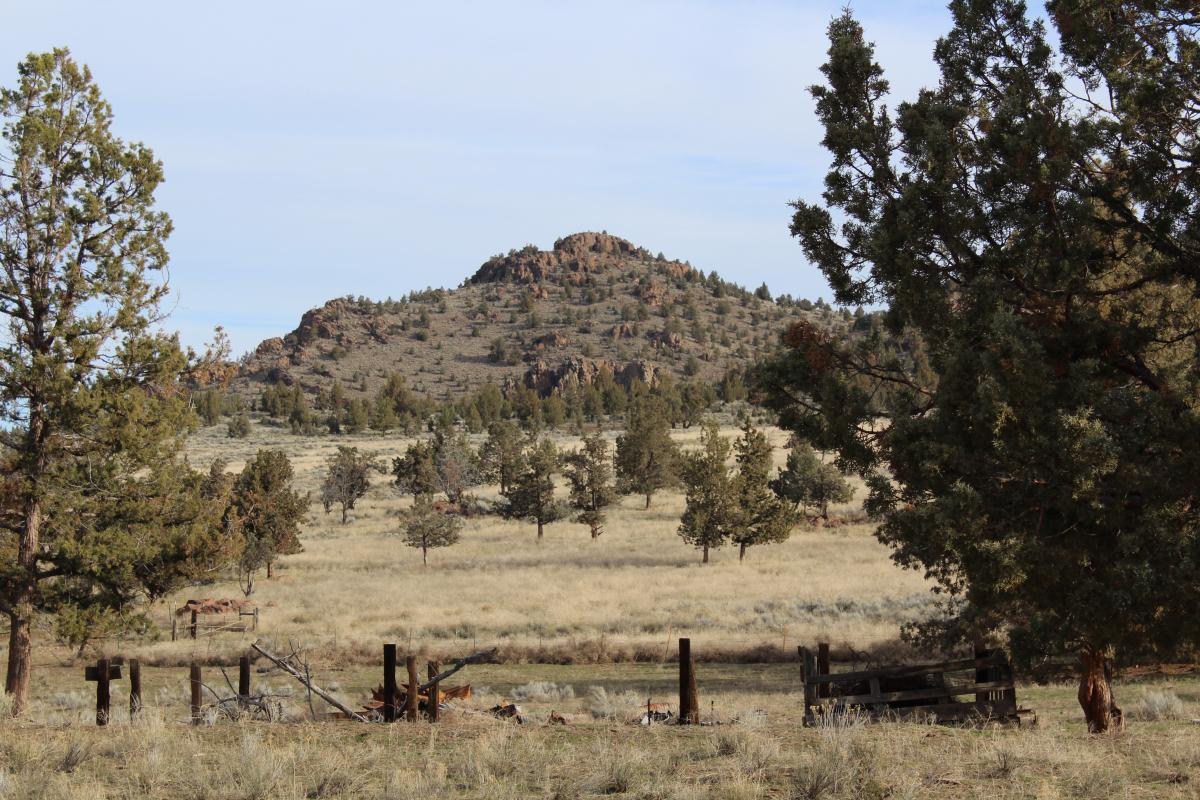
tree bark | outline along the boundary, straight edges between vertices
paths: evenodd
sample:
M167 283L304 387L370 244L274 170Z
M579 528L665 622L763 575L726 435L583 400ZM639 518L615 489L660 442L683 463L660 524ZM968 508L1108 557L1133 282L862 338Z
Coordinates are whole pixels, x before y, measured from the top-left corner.
M709 545L703 545L702 552L702 563L706 564L709 563Z
M343 505L341 515L341 524L346 525L348 518L348 506Z
M273 561L268 561L266 565L266 577L269 579L273 578Z
M1090 733L1103 733L1113 730L1119 730L1123 725L1123 711L1116 705L1111 686L1111 664L1107 652L1088 646L1081 655L1081 675L1078 696Z
M544 525L540 518L537 522L537 540L540 544L543 538L543 529Z
M651 503L652 493L647 493L645 496L645 504L644 508L647 510L651 508Z
M40 542L41 512L40 502L34 497L26 502L24 525L19 539L18 566L21 574L19 586L13 597L9 614L10 624L9 648L5 687L5 693L12 698L12 712L15 717L27 709L32 657L31 625L34 613L33 598L37 579L36 575L37 553ZM38 457L39 475L44 461L44 457ZM43 427L39 422L36 427L39 433Z
M739 563L743 563L747 547L746 543L739 543Z

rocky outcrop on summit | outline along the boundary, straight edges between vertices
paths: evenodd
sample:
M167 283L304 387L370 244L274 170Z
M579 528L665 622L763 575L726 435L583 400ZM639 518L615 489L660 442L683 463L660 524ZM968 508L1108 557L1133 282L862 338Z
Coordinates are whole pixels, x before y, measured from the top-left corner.
M467 281L471 284L492 283L521 283L530 284L551 283L582 285L594 276L616 269L627 269L632 262L655 260L650 253L626 240L606 233L584 232L570 235L556 241L553 250L543 251L531 245L490 259ZM669 262L672 266L671 274L681 275L691 268L677 262Z
M544 397L557 393L567 392L574 388L593 385L600 380L605 371L619 384L627 388L635 382L640 381L652 387L660 381L662 372L658 366L640 360L621 366L608 359L594 359L575 355L554 366L542 360L535 361L526 371L521 382L524 387L532 389L540 396Z

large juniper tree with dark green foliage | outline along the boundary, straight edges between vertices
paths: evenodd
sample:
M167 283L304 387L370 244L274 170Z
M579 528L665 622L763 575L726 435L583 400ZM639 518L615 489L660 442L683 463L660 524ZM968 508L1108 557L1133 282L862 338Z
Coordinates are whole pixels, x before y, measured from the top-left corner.
M52 613L71 630L81 621L127 617L139 599L160 596L191 580L208 577L231 557L231 537L221 521L228 500L203 491L204 479L177 460L181 439L193 422L182 380L190 365L176 338L159 331L170 219L154 207L154 193L162 178L162 165L144 145L120 141L110 130L112 112L86 68L75 63L64 49L25 58L15 87L0 90L0 313L4 327L0 351L0 477L0 608L10 623L6 689L18 714L26 707L32 660L32 629L37 614Z
M946 601L947 618L923 630L966 637L999 630L1026 657L1076 652L1081 660L1080 701L1091 730L1104 731L1121 721L1108 680L1113 657L1170 654L1193 644L1200 630L1200 419L1197 415L1200 251L1200 19L1192 1L1052 0L1047 7L1061 46L1016 0L953 0L953 28L935 47L941 83L891 111L885 103L888 86L859 25L847 13L831 23L827 83L812 90L833 162L821 203L796 202L792 231L845 305L887 305L886 324L893 334L917 332L927 345L928 370L897 353L883 356L870 338L851 348L827 340L811 326L795 325L784 337L788 350L761 375L766 398L790 428L869 478L868 510L883 521L878 534L900 564L926 571Z

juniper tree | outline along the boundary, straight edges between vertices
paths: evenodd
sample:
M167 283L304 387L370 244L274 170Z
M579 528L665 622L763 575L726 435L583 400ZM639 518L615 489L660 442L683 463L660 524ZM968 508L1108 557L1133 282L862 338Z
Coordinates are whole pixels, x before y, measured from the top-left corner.
M699 451L684 453L681 474L685 490L686 506L677 532L686 542L702 551L702 563L708 563L711 549L719 548L729 539L733 517L733 500L731 483L726 464L730 451L729 441L721 436L719 428L712 419L704 419L701 424Z
M770 484L776 494L797 509L813 505L818 510L824 519L828 520L828 507L830 503L847 503L853 498L854 490L835 464L824 462L808 442L795 441L790 449L785 467Z
M997 630L1025 658L1073 652L1080 656L1080 701L1090 730L1105 731L1121 720L1108 678L1114 658L1168 657L1200 639L1200 505L1197 501L1199 415L1200 145L1195 4L1161 0L1051 0L1047 6L1055 37L1016 0L952 0L953 29L935 47L941 82L892 112L886 106L887 83L857 22L847 13L832 22L825 84L812 90L832 161L822 202L797 201L791 230L845 305L888 306L884 322L891 336L913 330L928 348L927 375L873 334L844 346L799 323L785 334L786 352L763 374L767 398L785 425L869 479L868 511L883 521L877 533L901 565L923 570L948 600L945 618L922 629L947 644Z
M253 459L247 462L233 484L231 500L245 543L238 561L242 589L247 596L253 592L254 575L265 566L268 578L273 577L273 566L278 557L303 552L298 536L299 527L310 505L310 497L293 489L294 472L290 460L283 451L265 449L258 451Z
M432 498L426 493L416 497L412 508L401 512L400 534L407 546L421 549L423 564L427 565L427 554L430 549L450 546L459 541L463 521L459 516L434 510Z
M538 543L543 539L545 525L561 519L565 514L563 506L555 497L554 475L559 471L559 455L553 443L548 440L529 443L524 456L525 467L515 482L503 496L506 502L500 509L501 515L511 519L523 519L536 523Z
M742 428L742 435L734 443L736 470L730 485L732 500L729 538L739 549L739 561L743 561L748 547L785 541L789 536L794 523L794 514L773 492L770 485L770 475L772 467L772 448L765 434L754 427L747 417Z
M634 394L629 406L625 432L616 439L616 462L617 488L622 494L639 494L645 497L645 508L650 508L653 495L660 490L678 485L680 458L678 447L670 436L670 425L666 403L657 396L644 393Z
M524 456L521 432L515 422L510 419L493 421L488 430L488 438L479 450L479 463L483 479L499 485L501 494L505 493L514 483L524 468Z
M0 355L0 442L3 446L3 491L0 502L0 609L10 621L5 693L11 695L15 714L26 709L32 661L32 627L38 614L92 613L101 608L115 616L129 613L141 599L177 588L181 581L207 572L227 554L228 539L219 522L222 505L199 492L203 477L177 460L182 438L193 423L183 379L190 365L176 338L159 331L170 219L154 207L154 194L164 171L147 146L120 141L110 130L112 112L86 68L73 61L66 50L30 55L19 66L16 86L0 89L0 312L6 327Z
M575 521L588 525L593 541L601 535L606 518L605 509L617 498L613 483L613 475L611 451L607 442L599 433L584 437L582 448L565 459L567 464L566 475L570 483L569 502L577 511Z
M404 494L409 494L417 497L436 493L439 483L432 441L417 441L409 445L403 455L392 459L392 473L396 487Z
M330 512L335 504L340 507L342 525L348 521L348 512L354 508L356 501L366 494L370 487L370 473L382 469L373 457L365 453L360 453L357 447L338 446L337 451L327 459L326 476L321 485L321 500L326 513Z

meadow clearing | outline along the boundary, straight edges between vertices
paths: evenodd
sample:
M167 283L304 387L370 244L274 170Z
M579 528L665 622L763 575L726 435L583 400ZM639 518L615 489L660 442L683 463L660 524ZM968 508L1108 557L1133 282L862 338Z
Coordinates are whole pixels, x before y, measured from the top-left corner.
M114 720L106 730L94 727L94 689L65 648L40 647L33 685L33 713L15 721L0 712L0 798L559 798L618 796L642 798L922 798L1194 797L1200 776L1200 745L1189 719L1200 714L1200 681L1186 674L1140 676L1120 681L1117 693L1133 720L1122 734L1089 737L1070 685L1019 686L1018 700L1039 714L1036 728L959 728L907 723L801 726L802 691L794 646L828 638L836 654L899 655L898 625L920 613L929 599L922 576L894 567L866 523L798 529L785 544L751 550L744 564L727 547L707 566L674 534L683 497L663 493L646 512L639 497L624 498L596 543L581 524L556 522L538 546L532 526L485 517L469 520L458 545L431 553L429 567L394 535L395 511L405 505L381 474L346 526L314 503L303 533L304 553L283 559L272 580L259 580L254 596L262 608L259 632L170 641L167 606L155 610L156 641L101 641L101 651L142 658L146 711L132 724L124 707L126 683L114 683ZM404 652L442 659L497 645L502 663L471 666L460 677L476 688L470 704L447 712L439 726L313 721L303 689L278 671L254 675L255 687L279 696L287 718L281 723L206 717L206 725L188 725L187 662L204 661L206 684L228 695L218 665L232 662L256 637L280 650L304 646L317 682L355 706L380 682L380 645L391 640ZM201 430L189 443L188 458L197 468L223 457L234 471L260 447L281 447L292 457L300 489L316 491L325 457L339 444L351 444L391 459L409 440L381 436L298 438L256 423L249 440L227 439L223 426ZM647 699L676 704L678 684L674 639L690 635L697 655L701 716L717 725L691 728L630 725ZM519 727L479 712L506 699L520 703L530 723ZM173 597L240 597L236 581L229 580ZM833 510L836 516L857 518L857 502ZM568 716L567 726L545 725L552 710ZM772 430L780 462L785 436ZM679 431L685 446L695 433Z

